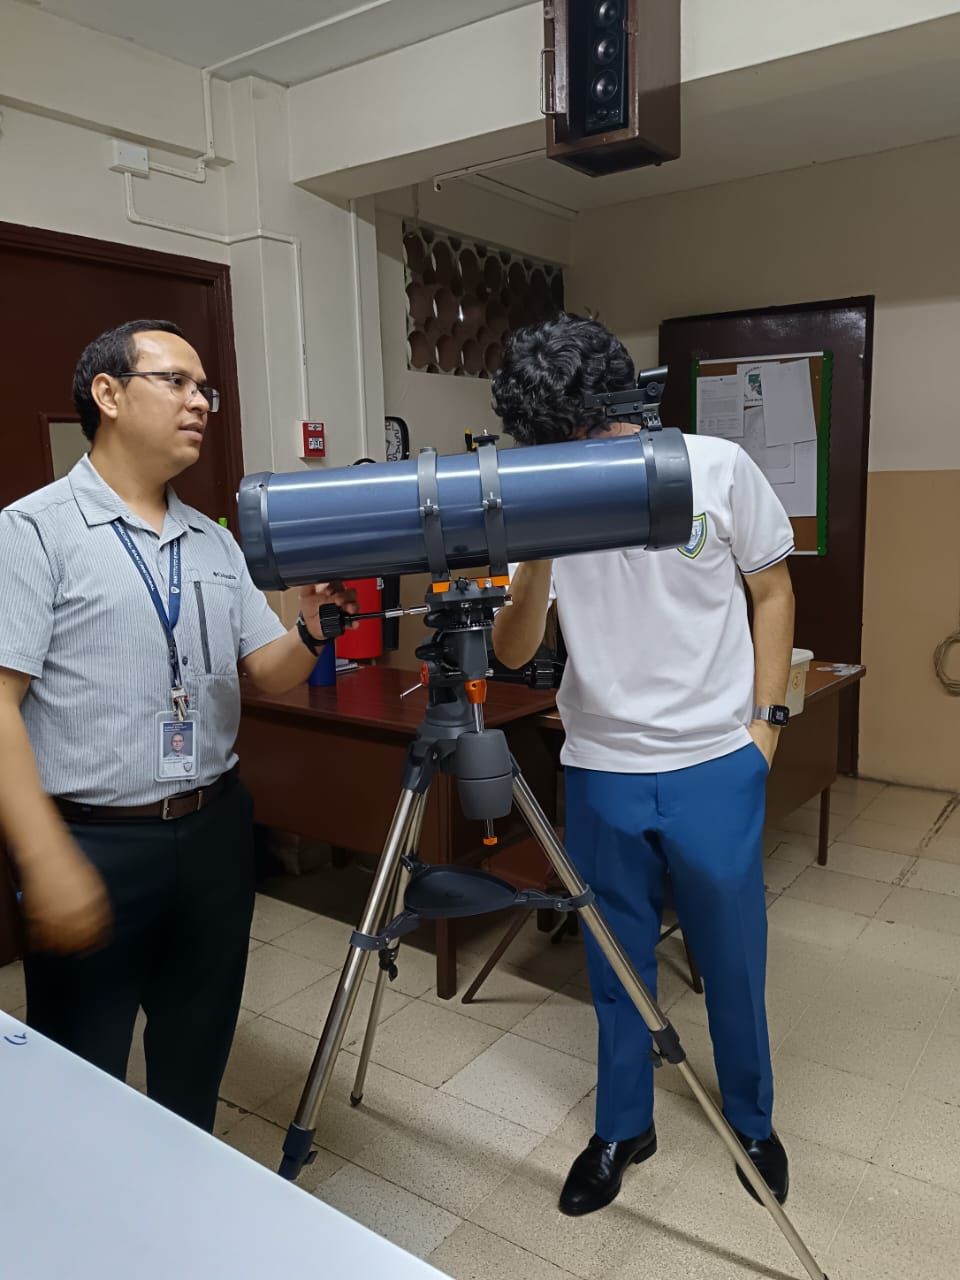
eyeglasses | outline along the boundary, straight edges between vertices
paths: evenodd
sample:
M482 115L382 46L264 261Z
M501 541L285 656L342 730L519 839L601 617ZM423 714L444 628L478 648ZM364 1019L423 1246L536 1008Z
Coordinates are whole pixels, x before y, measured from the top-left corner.
M208 402L209 412L214 413L218 412L220 401L220 392L208 384L200 383L186 375L178 372L162 371L126 371L118 376L122 378L140 377L156 379L166 382L171 389L182 396L185 401L198 394Z

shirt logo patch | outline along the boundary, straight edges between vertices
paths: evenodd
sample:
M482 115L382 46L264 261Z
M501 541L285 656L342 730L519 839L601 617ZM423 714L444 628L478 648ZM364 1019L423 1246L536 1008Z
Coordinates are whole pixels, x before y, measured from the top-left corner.
M690 559L696 558L700 553L705 545L707 530L707 519L705 514L700 514L694 517L690 539L686 544L678 548L681 554Z
M213 573L213 577L234 581L238 581L237 575L231 573L214 570Z

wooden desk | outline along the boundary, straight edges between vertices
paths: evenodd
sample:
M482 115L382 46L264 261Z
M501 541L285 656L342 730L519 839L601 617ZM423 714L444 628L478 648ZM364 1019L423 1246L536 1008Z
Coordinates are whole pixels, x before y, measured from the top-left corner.
M842 690L855 686L865 675L864 666L852 666L841 674L832 669L839 664L813 661L807 674L804 709L783 731L767 784L767 822L774 826L790 813L818 795L820 799L818 863L826 866L829 846L830 811L830 790L838 775L837 765L839 736L839 695ZM539 717L538 723L549 729L563 731L559 715L555 710Z
M271 696L245 691L237 747L241 777L253 795L257 822L369 855L380 855L399 796L405 752L424 714L425 694L417 691L401 701L400 694L418 683L418 673L389 667L365 667L339 677L335 687L300 687L285 695ZM536 692L524 686L490 683L486 708L486 726L505 729L511 749L525 777L551 819L555 818L555 755L536 723L537 716L554 704L554 691ZM430 790L419 851L424 861L441 864L463 859L482 850L482 825L462 818L454 778L440 773ZM456 993L456 951L453 921L439 921L436 928L438 996L449 998ZM509 836L523 828L518 814L497 823L498 835Z
M830 823L830 791L837 778L840 713L840 693L845 689L856 686L866 673L865 666L851 666L845 674L835 672L832 667L841 665L814 660L807 674L804 712L792 720L782 733L767 787L767 822L774 827L787 815L816 796L820 796L818 864L827 865Z

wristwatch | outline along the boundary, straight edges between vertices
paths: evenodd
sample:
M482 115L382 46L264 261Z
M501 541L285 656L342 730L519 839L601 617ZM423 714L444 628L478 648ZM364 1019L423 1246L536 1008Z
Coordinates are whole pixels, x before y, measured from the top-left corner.
M790 719L790 712L788 707L784 705L754 706L753 719L766 722L776 727L781 728L787 725Z
M296 628L301 641L314 656L319 656L327 641L323 639L318 639L310 632L304 619L302 613L299 613L296 622Z

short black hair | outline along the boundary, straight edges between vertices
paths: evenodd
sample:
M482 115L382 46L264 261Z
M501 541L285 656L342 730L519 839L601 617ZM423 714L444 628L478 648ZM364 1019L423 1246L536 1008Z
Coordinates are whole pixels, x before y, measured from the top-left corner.
M87 345L79 359L73 376L73 401L80 418L83 434L92 442L100 423L100 412L91 392L92 382L98 374L102 373L119 378L128 370L134 367L137 351L134 335L141 332L160 331L184 337L180 328L171 321L142 319L127 322L103 333Z
M584 395L624 390L635 385L635 366L628 352L616 336L596 320L565 313L553 320L513 331L506 340L502 362L492 381L493 407L508 434L521 446L566 441L577 437L585 427L593 431L610 426L601 409L584 407Z

